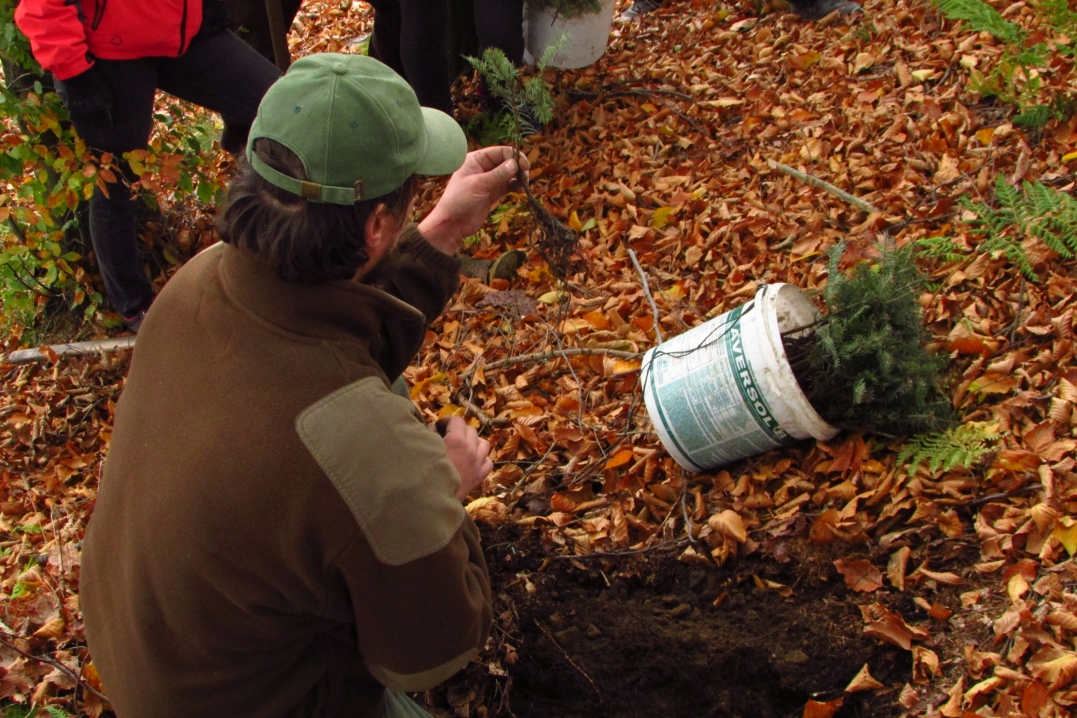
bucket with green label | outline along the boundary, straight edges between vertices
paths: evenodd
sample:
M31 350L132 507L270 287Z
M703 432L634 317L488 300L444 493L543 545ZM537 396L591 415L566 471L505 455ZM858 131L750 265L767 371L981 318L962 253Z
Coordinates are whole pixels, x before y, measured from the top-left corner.
M817 319L810 301L797 287L787 284L764 285L751 301L647 351L642 362L642 382L647 411L664 446L679 464L689 471L702 471L803 439L829 440L839 431L823 420L810 404L795 377L787 359L781 336L810 325Z

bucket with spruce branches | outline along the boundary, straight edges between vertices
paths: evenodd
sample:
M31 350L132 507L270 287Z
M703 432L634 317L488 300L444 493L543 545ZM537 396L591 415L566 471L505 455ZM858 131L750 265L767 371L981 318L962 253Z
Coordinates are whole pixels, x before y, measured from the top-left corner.
M830 252L830 278L823 294L826 313L819 317L804 292L788 284L762 286L752 301L649 350L643 361L643 390L648 412L665 447L684 468L697 472L804 439L830 440L843 428L899 437L944 428L954 423L951 406L939 388L946 358L926 351L929 336L923 326L919 298L924 282L910 251L882 246L875 262L861 261L845 272L839 269L845 246L839 245Z

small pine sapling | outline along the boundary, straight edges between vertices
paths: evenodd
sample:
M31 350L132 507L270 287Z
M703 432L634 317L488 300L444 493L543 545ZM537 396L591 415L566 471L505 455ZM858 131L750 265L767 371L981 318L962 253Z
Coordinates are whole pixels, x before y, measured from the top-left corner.
M511 118L510 136L518 161L521 147L529 128L527 114L531 112L542 125L552 120L554 104L548 87L541 74L566 39L564 35L559 40L547 48L536 64L539 74L521 82L518 68L497 48L486 48L481 59L466 57L485 80L491 93L504 104ZM533 243L536 249L558 281L566 281L573 256L578 250L579 234L558 221L537 199L531 191L527 178L521 170L517 179L525 191L538 234Z
M840 244L830 251L829 278L824 297L828 313L812 327L812 334L784 338L791 366L810 402L827 422L839 427L902 435L945 428L953 422L951 405L940 391L940 374L946 363L946 358L928 353L923 346L930 339L922 324L919 296L924 281L909 250L881 246L877 262L859 262L846 274L838 269L846 247Z

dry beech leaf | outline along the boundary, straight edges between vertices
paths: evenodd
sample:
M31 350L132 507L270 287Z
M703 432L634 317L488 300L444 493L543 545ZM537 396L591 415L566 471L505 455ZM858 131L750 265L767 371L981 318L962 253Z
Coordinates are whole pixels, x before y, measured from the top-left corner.
M744 543L747 539L747 532L742 517L736 512L728 509L713 515L708 520L708 524L712 530L729 539L738 543Z
M925 566L922 566L914 572L914 575L921 575L936 582L951 585L961 585L965 582L961 577L949 572L936 572L928 570Z
M919 701L919 695L915 688L906 682L899 695L898 700L899 704L906 708L907 710L911 710L915 708Z
M634 455L632 449L622 449L615 454L608 460L604 466L604 470L607 470L620 467L630 462Z
M882 683L877 680L870 674L869 666L866 662L864 665L844 690L846 693L850 693L869 690L877 690L885 687Z
M805 718L832 718L842 706L844 702L844 698L839 698L826 702L818 702L813 700L809 700L804 709L802 716Z
M900 647L906 650L911 650L912 640L921 640L927 637L927 632L922 629L909 626L900 614L889 610L880 604L877 603L860 607L866 623L864 630L865 634Z
M923 609L933 618L940 621L946 620L953 615L953 611L938 603L933 604L920 597L915 597L914 602Z
M888 563L887 572L887 576L893 586L900 591L905 591L905 577L908 561L911 554L911 549L906 546L899 549L891 555Z
M917 683L926 683L930 681L931 677L940 675L940 668L939 659L936 653L929 649L919 646L912 646L913 668L913 681Z
M508 509L505 504L495 497L484 496L474 500L466 506L466 510L470 517L477 522L481 522L496 525L504 521L507 517L508 513Z
M793 595L793 591L792 587L776 582L769 580L763 579L753 573L753 579L757 587L763 590L776 592L783 597L787 598Z
M1026 578L1021 573L1016 573L1010 577L1007 583L1007 593L1011 601L1015 603L1029 591L1029 584Z
M847 587L858 592L872 592L882 587L882 574L868 559L860 559L849 561L840 559L834 562L835 567L843 576Z
M64 635L65 621L61 616L48 621L32 634L33 636L57 640L61 639Z
M965 676L961 675L958 680L947 693L949 697L946 703L939 709L941 714L947 718L958 718L961 714L961 707L964 696Z
M1048 646L1033 655L1029 661L1029 667L1034 677L1047 685L1051 691L1069 683L1077 674L1077 653L1066 650L1062 647Z

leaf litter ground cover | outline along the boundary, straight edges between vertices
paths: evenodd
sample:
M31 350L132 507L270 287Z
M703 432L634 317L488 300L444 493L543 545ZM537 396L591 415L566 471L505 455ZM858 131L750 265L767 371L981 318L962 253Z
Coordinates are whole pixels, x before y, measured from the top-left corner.
M920 298L935 349L951 354L951 400L963 419L993 437L974 467L945 471L896 461L904 441L846 432L830 443L807 442L702 474L686 474L665 454L652 431L638 394L638 354L655 343L653 320L626 250L638 253L659 306L663 333L672 336L749 300L761 283L787 281L817 295L826 280L825 249L849 240L848 263L865 256L884 234L902 244L943 234L968 251L979 245L959 197L992 202L995 179L1036 181L1072 194L1077 124L1072 118L1026 133L1007 121L1013 111L970 90L970 70L990 65L1002 52L997 40L947 20L925 2L868 3L864 16L811 23L750 4L677 3L614 29L608 54L590 69L546 73L558 100L557 119L528 145L533 191L560 220L581 233L579 262L562 286L533 255L512 283L467 281L407 375L415 402L429 419L466 414L495 445L496 470L470 510L483 527L497 598L495 634L478 661L426 699L442 715L912 715L1070 715L1077 700L1077 566L1077 477L1074 473L1077 367L1073 360L1074 266L1035 238L1018 237L1034 266L1034 282L1000 252L924 261L935 286ZM78 615L78 544L89 516L126 360L107 357L4 370L2 461L2 696L96 716L104 709ZM292 52L357 51L370 20L366 6L312 2L299 14ZM528 242L525 200L508 200L466 251L488 259ZM867 214L771 168L770 161L797 167L872 203L880 212ZM1072 61L1061 57L1040 74L1048 91L1072 91ZM1027 4L997 4L1007 19L1033 21ZM462 82L460 120L479 112Z

